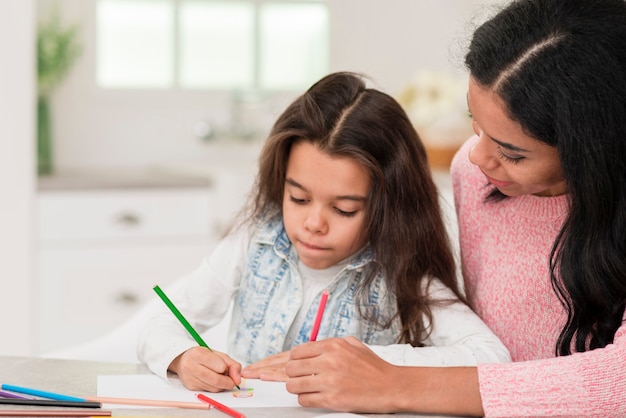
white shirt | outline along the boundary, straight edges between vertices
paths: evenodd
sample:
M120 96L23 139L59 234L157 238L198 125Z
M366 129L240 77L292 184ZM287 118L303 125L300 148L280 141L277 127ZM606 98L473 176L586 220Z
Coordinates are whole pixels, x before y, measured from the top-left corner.
M431 307L433 318L431 332L427 339L423 341L425 347L413 347L408 344L397 344L385 346L369 346L378 356L395 365L406 366L474 366L480 363L511 362L510 354L501 341L468 306L460 302L456 302L449 305L435 306ZM428 292L433 299L447 299L454 298L453 292L438 280L433 280Z

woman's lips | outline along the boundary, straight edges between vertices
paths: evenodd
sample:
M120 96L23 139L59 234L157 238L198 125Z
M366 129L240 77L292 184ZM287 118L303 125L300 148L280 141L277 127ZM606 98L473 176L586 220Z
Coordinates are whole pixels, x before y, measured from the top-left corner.
M487 175L483 172L483 173L488 181L490 183L496 187L499 188L504 188L514 183L510 182L502 181L494 179Z

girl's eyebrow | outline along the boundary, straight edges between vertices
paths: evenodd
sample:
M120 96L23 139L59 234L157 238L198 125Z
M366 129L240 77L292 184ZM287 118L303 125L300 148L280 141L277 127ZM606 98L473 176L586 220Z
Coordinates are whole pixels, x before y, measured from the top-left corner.
M286 183L291 185L302 190L306 192L308 192L310 191L294 180L288 177L287 177L285 181Z
M361 202L366 201L366 197L365 196L355 195L342 195L336 197L336 200L348 200ZM310 191L302 185L297 182L291 178L287 177L285 180L286 183L299 189L307 193L310 193Z

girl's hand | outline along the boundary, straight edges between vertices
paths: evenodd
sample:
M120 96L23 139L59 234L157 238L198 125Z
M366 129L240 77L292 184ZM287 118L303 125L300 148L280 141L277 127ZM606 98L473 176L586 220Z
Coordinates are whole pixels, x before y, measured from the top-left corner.
M244 368L241 373L243 378L256 378L268 381L287 381L287 376L285 372L285 366L289 358L290 351L286 351L268 357Z
M168 369L177 374L185 387L190 390L197 390L213 392L218 392L231 389L236 385L241 384L241 365L224 353L209 350L205 347L198 346L190 349L184 352L173 360Z

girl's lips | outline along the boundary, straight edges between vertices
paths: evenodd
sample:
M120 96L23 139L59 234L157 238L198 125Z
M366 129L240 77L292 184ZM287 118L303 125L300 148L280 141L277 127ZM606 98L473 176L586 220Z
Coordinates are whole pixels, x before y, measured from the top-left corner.
M308 243L303 241L300 241L301 244L305 247L309 249L316 250L321 250L325 249L323 247L319 247Z

